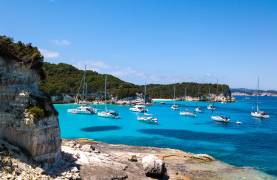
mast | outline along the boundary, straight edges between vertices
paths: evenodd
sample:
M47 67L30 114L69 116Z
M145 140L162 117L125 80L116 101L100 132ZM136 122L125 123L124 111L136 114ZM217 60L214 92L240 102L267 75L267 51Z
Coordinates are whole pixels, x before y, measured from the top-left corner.
M144 91L144 103L146 106L146 84L145 82Z
M176 103L176 94L175 93L176 89L175 84L173 88L174 92L174 107Z
M216 93L216 97L218 94L218 87L219 89L218 82L218 78L217 80L217 84Z
M187 99L187 87L185 87L185 102Z
M259 97L259 76L257 79L258 84L257 85L256 99L256 107L257 105L256 109L257 107L257 112L259 112L259 103L258 105Z
M198 85L198 97L200 101L200 85Z
M217 84L216 90L216 94L215 101L217 101L218 97L218 88L219 88L218 84L218 80L217 78L217 82L216 86Z
M209 99L210 102L211 100L211 89L209 84L208 94L210 95L208 95Z
M86 65L85 68L83 79L83 89L82 96L82 100L85 100L86 94L85 95L86 91Z
M105 102L105 111L107 111L107 107L106 98L107 89L106 91L107 87L107 75L105 75L105 96L104 94Z

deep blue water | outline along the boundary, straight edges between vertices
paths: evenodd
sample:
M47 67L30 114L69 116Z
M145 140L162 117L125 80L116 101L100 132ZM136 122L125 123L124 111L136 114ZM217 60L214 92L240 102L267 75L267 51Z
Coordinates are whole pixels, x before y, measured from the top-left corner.
M59 113L59 118L61 129L62 138L90 138L108 143L134 145L163 147L174 148L195 153L206 153L211 155L222 161L238 166L249 166L273 175L277 176L277 97L261 97L260 107L271 115L270 119L264 120L255 119L250 116L250 112L255 104L255 98L246 99L243 97L237 97L237 103L222 104L220 103L216 104L218 110L213 113L210 111L206 110L207 103L203 102L179 102L179 105L184 108L193 110L197 106L203 106L205 112L198 115L194 118L180 116L178 111L172 111L170 108L172 102L168 102L164 105L156 104L149 107L150 113L155 114L159 119L159 124L155 125L147 124L137 121L137 114L129 111L129 106L124 106L110 105L107 107L119 111L121 119L106 119L98 117L95 115L74 115L67 113L67 109L77 106L72 104L54 105ZM231 122L228 124L222 124L214 122L209 118L213 114L223 114L231 117ZM104 109L103 105L97 105L97 109ZM237 125L235 121L241 121L242 125Z

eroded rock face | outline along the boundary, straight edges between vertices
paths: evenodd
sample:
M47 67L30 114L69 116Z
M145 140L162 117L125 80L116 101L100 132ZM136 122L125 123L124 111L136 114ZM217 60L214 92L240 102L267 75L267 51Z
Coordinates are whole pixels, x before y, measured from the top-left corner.
M9 142L23 149L26 153L30 155L32 159L38 162L54 163L60 156L60 145L61 147L60 131L56 112L52 106L48 98L39 88L40 77L37 73L26 66L21 65L18 59L8 58L0 54L0 138L4 139Z

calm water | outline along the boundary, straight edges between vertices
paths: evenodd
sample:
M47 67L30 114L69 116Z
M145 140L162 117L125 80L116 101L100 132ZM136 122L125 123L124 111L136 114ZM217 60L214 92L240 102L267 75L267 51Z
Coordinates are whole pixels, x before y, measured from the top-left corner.
M184 108L193 110L197 106L203 106L205 112L199 114L194 118L180 116L178 111L172 111L170 101L165 105L156 104L148 108L150 112L156 115L159 119L159 125L153 125L147 124L137 121L137 114L129 111L129 106L123 106L109 105L109 108L116 110L120 113L121 119L106 119L98 117L95 115L74 115L67 113L67 109L77 106L72 104L62 105L55 105L56 109L58 110L62 136L64 138L89 138L109 143L147 146L166 147L179 149L195 153L206 153L211 155L222 161L239 166L250 166L268 173L277 176L277 97L261 97L261 105L262 109L270 113L271 118L267 120L261 120L250 117L249 113L254 105L255 101L254 97L247 100L242 97L238 97L236 103L224 104L216 103L217 111L213 113L205 109L208 103L200 102L179 102L179 105ZM217 123L211 120L210 115L219 113L230 116L232 121L228 124L223 124ZM97 109L103 109L104 105L97 105ZM237 125L235 121L241 121L242 125Z

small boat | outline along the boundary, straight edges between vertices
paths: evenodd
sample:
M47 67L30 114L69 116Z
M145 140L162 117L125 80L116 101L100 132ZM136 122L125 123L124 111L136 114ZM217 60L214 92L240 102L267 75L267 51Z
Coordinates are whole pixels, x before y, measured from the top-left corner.
M225 116L219 115L221 116L211 116L211 120L212 119L215 121L225 123L229 123L230 120L231 119Z
M236 125L237 124L239 125L243 123L240 121L236 121Z
M197 107L196 109L195 107L195 112L202 113L200 112L204 112L203 111L201 107Z
M98 112L97 114L99 117L110 118L118 119L119 118L119 114L115 111L109 110L111 111L106 111Z
M80 105L82 106L72 109L68 109L68 112L74 114L96 114L97 112L98 111L94 108L90 106Z
M187 116L194 117L197 115L193 112L187 111L181 111L180 114L182 116Z
M107 105L106 99L107 97L107 74L105 77L105 102L104 100L105 104L105 111L98 112L97 114L99 117L110 118L117 118L115 119L119 118L119 113L116 113L118 112L112 110L108 110Z
M136 105L134 106L129 109L130 111L143 113L148 112L148 111L145 105Z
M257 118L263 119L267 119L270 118L269 114L265 113L267 112L261 111L260 112L259 105L259 77L258 79L258 83L256 97L256 111L251 112L251 116Z
M215 109L216 111L216 107L214 105L210 104L211 105L208 105L207 109L210 110L214 111Z
M158 118L155 118L151 115L144 114L144 116L137 117L138 120L144 122L154 124L152 123L157 124L158 122Z
M160 102L161 105L164 105L166 103L164 102Z
M85 100L79 100L81 101L77 101L79 102L75 104L86 105L94 104L92 102Z
M178 110L179 108L179 106L175 104L171 106L171 109L174 110Z

